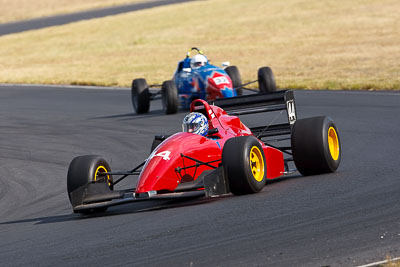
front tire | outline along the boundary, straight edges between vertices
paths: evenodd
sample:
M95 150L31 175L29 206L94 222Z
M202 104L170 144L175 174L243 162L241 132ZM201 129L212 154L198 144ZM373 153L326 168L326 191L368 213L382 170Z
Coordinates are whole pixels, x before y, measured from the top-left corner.
M227 66L229 67L225 68L225 71L231 79L233 88L236 88L237 95L239 96L243 94L243 90L240 86L242 85L242 82L240 74L238 68L235 66Z
M176 86L174 82L170 80L168 81L164 81L162 85L162 104L166 114L174 114L177 112L178 108L178 94Z
M132 83L131 90L131 94L132 104L134 109L137 114L146 113L149 111L150 103L150 93L149 88L145 79L141 78L139 79L134 79Z
M243 136L242 137L230 138L225 144L222 153L222 162L224 170L229 182L230 191L235 195L242 195L260 192L265 185L267 169L265 157L261 144L254 136Z
M291 142L293 157L296 167L301 174L305 176L319 174L335 172L339 166L341 159L341 146L338 131L334 122L330 117L322 116L318 117L314 117L297 120L294 125L292 131Z
M261 67L258 71L258 81L260 93L272 93L276 91L276 84L274 75L270 67Z
M100 182L102 181L108 183L110 190L113 190L113 179L112 175L102 176L97 175L102 172L109 172L112 170L106 160L99 156L95 155L86 155L84 156L79 156L73 159L70 164L68 171L67 178L67 186L68 196L72 205L71 197L71 193L82 186L83 186L94 181ZM88 211L84 211L78 212L86 214L88 213L105 211L108 208L100 208Z

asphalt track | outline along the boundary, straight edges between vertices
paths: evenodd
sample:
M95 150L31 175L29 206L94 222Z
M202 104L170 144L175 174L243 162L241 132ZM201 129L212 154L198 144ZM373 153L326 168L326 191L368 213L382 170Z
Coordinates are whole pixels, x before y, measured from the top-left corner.
M134 266L144 265L155 266L355 266L385 259L386 255L400 256L400 180L399 176L400 94L395 92L359 92L295 91L299 117L330 114L339 128L343 154L342 163L337 173L307 177L295 174L268 184L261 193L239 197L229 196L212 199L201 199L180 203L143 203L110 208L106 213L93 216L73 215L66 192L66 175L69 163L76 156L86 154L102 154L111 164L113 170L127 170L148 156L153 134L178 132L185 112L167 116L162 114L159 101L153 102L149 115L135 115L132 110L129 90L78 89L57 87L0 86L0 265L13 266L92 266L96 265L117 266L123 265ZM125 182L122 187L136 184L134 178ZM260 120L260 116L252 116L253 121Z
M56 26L79 21L114 15L145 9L161 6L191 1L196 1L194 0L150 0L131 4L129 4L109 7L67 14L44 17L39 18L7 23L0 24L0 36L8 34L17 33L25 31L39 29L52 26Z

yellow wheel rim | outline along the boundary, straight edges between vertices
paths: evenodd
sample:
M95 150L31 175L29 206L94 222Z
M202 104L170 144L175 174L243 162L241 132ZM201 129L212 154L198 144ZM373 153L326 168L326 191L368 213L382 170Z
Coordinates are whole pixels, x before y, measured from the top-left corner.
M337 160L339 157L340 151L339 146L339 142L338 137L336 131L333 127L330 127L328 131L328 138L329 150L331 155L334 160Z
M264 176L264 162L262 154L258 147L254 146L251 148L250 155L250 168L252 172L254 179L260 182L263 180Z
M106 168L104 166L100 165L101 166L98 166L95 172L94 179L95 182L97 179L98 173L108 172ZM107 180L108 186L111 186L111 180L110 175L105 176L107 177Z

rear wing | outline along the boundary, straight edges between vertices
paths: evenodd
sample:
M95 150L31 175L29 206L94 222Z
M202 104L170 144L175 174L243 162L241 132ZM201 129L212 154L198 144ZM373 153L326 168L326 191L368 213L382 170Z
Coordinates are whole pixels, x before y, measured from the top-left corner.
M229 115L233 115L237 116L240 115L274 111L287 110L288 122L293 125L297 117L295 105L294 95L293 91L289 90L285 90L272 93L255 94L251 95L241 96L230 98L217 99L213 101L209 101L209 103L220 107L226 111Z
M241 115L259 113L270 112L285 111L287 122L279 123L274 124L275 118L269 124L265 124L253 127L250 128L254 136L261 140L265 144L275 148L291 156L292 156L291 145L287 143L291 138L292 128L297 119L296 104L295 106L294 92L290 90L284 90L272 93L266 93L249 95L230 98L218 99L209 103L218 106L226 111L228 115L240 116ZM291 158L285 159L285 169L289 170L287 163ZM278 113L277 119L280 115Z
M209 103L220 107L226 111L230 115L240 116L241 115L285 110L286 112L288 122L287 123L271 125L263 125L250 128L254 135L259 138L280 135L291 134L291 130L297 118L297 116L293 91L289 90L277 91L279 92L270 93L256 94L244 96L240 96L231 98L217 99Z

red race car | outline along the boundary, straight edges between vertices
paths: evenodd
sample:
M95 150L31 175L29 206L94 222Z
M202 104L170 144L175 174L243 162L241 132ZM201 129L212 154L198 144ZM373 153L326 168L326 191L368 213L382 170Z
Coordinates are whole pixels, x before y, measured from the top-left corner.
M142 163L131 170L114 172L102 157L93 155L80 156L73 159L69 167L67 181L68 193L74 212L86 214L94 212L105 211L108 207L125 203L156 199L167 199L217 196L231 193L237 195L256 193L262 190L267 180L274 179L295 172L295 168L289 169L293 164L302 175L309 175L333 172L338 168L341 158L340 140L337 128L331 118L325 116L297 119L293 90L272 93L244 96L215 100L212 104L200 99L193 101L190 108L191 112L203 114L208 120L208 130L205 136L189 132L180 132L168 137L156 136L153 142L151 155ZM284 123L263 125L249 128L237 116L272 111L286 112ZM114 190L114 185L130 175L139 175L136 187L123 190Z

